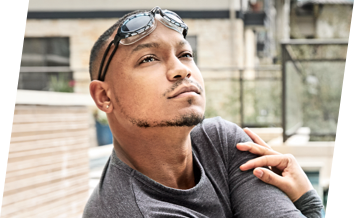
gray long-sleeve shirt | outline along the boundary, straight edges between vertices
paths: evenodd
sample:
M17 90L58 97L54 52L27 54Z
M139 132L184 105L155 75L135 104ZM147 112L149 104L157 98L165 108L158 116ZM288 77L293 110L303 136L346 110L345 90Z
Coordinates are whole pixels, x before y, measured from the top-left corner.
M310 218L321 217L322 203L314 190L308 192L293 204L285 194L274 186L264 183L253 175L252 170L244 172L239 169L240 165L257 156L250 153L237 150L235 146L238 142L252 141L241 128L234 124L219 118L208 119L194 128L191 133L194 167L198 181L194 188L186 190L174 189L158 183L123 163L113 152L106 165L99 184L94 191L85 207L84 218L118 217L201 217L221 218L225 217L258 218L268 217L273 218L281 218L306 217Z

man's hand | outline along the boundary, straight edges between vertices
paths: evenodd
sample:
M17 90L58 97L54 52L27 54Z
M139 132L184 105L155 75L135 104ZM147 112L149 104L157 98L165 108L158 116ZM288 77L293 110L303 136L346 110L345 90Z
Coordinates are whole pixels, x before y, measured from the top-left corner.
M273 185L277 187L281 190L294 202L300 198L304 194L308 191L313 189L311 184L306 175L297 162L294 156L290 154L282 154L272 150L270 146L265 143L260 137L247 128L243 129L254 142L250 142L242 143L237 144L237 149L243 151L247 151L263 157L255 158L240 166L240 169L243 171L249 170L255 168L253 174L266 183ZM265 168L261 168L265 166L271 166L271 170Z

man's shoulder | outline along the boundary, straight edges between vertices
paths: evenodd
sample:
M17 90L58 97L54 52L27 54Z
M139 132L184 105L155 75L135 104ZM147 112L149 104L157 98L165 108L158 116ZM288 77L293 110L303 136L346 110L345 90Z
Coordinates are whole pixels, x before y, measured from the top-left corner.
M83 218L92 218L115 217L127 217L132 215L132 217L141 217L141 214L139 210L136 205L136 203L131 195L126 193L122 193L123 189L119 190L115 190L115 188L111 187L104 191L98 186L97 186L87 202L83 214ZM109 190L111 190L112 194L104 194ZM124 188L129 190L129 186Z
M209 175L219 181L217 187L224 187L223 190L229 190L228 186L231 176L234 176L230 173L234 171L234 175L240 175L240 171L239 166L249 160L257 156L245 151L241 151L236 148L236 144L242 142L251 141L247 134L236 124L225 120L219 117L207 119L202 123L195 127L191 135L192 146L194 153L201 164ZM229 191L225 194L230 195Z
M134 217L141 217L140 212L136 204L135 197L133 191L131 187L132 186L131 182L132 178L128 170L123 167L123 164L120 164L113 151L113 153L106 164L104 169L99 183L94 190L89 199L85 207L83 218L110 217L127 217L131 215ZM111 202L115 202L114 204Z
M216 117L212 118L206 119L194 128L191 133L192 146L195 152L200 159L206 159L202 161L208 162L211 161L211 157L220 157L222 161L226 164L230 161L227 161L234 156L238 156L242 155L240 151L236 149L236 144L242 142L251 141L247 134L236 124L223 119L220 117Z
M228 126L233 126L238 127L237 125L226 120L218 116L217 117L209 118L205 119L192 130L193 135L194 134L197 134L203 131L211 132L221 130L219 131L224 131L225 127Z
M85 206L83 214L83 218L88 218L90 217L94 218L99 217L103 217L102 208L98 192L98 187L96 187L88 200Z
M191 135L194 138L207 138L213 141L215 141L222 142L223 140L232 141L242 142L243 141L249 141L250 139L238 125L229 121L226 120L220 117L212 117L214 118L210 118L203 120L203 122L198 125L192 130Z

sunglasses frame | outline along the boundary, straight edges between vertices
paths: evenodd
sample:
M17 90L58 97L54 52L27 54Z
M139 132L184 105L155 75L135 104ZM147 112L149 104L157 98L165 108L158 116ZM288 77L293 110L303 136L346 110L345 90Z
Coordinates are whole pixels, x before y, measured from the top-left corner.
M129 37L138 35L150 29L154 24L155 15L158 14L166 21L167 21L174 25L183 29L182 34L185 39L188 31L187 26L177 14L171 11L167 10L163 10L159 7L154 7L150 12L144 12L130 16L124 21L120 28L118 28L117 32L113 40L109 44L105 51L105 52L101 61L98 77L98 81L104 81L106 73L108 69L110 63L119 45L121 40ZM123 31L123 26L131 20L143 16L148 16L151 18L148 23L140 28L130 31ZM115 46L105 66L104 65L107 55L112 45ZM168 16L169 12L170 13L178 18L181 22L175 20ZM172 28L164 24L166 27L176 30L175 28ZM141 38L137 40L138 42ZM131 43L132 44L135 42Z

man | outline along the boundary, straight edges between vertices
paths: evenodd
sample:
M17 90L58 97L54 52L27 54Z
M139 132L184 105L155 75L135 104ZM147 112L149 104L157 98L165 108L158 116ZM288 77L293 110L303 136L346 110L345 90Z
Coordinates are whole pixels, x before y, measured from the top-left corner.
M90 69L91 77L90 92L98 108L106 112L114 138L114 150L105 168L98 186L88 201L84 213L84 217L255 217L304 217L291 201L282 191L257 179L249 169L257 166L256 162L251 166L241 165L257 156L248 152L237 150L235 146L240 142L250 141L249 137L236 125L220 118L204 120L205 100L204 83L200 72L194 62L191 47L185 39L187 32L187 27L175 13L157 7L148 12L137 11L123 17L99 38L92 49ZM298 198L292 200L302 200L301 205L314 206L309 214L316 214L320 211L319 200L311 194L305 198ZM241 150L253 150L242 145Z

